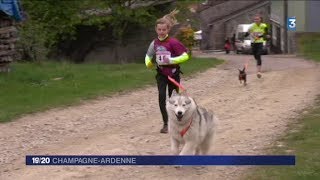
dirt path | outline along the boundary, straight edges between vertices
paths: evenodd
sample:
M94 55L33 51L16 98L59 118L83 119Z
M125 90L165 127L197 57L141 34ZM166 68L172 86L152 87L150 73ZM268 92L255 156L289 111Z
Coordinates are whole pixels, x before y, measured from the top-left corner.
M26 116L14 122L0 125L0 179L85 179L211 179L238 179L247 167L211 167L201 168L186 167L179 169L168 167L133 167L97 166L79 167L47 166L37 167L25 166L25 154L76 155L127 155L170 154L169 135L160 134L161 120L157 100L157 92L154 86L145 89L129 93L87 102L79 106L60 109L55 109L45 112ZM292 57L278 56L264 56L265 72L262 79L257 79L254 73L255 61L249 61L248 86L244 87L240 85L237 79L237 69L251 56L223 55L214 56L228 60L227 64L221 66L217 69L211 69L188 80L183 79L183 83L199 104L213 110L220 118L219 126L212 154L263 154L263 149L267 147L286 129L288 123L299 114L302 109L312 104L315 97L320 89L320 70L318 65Z

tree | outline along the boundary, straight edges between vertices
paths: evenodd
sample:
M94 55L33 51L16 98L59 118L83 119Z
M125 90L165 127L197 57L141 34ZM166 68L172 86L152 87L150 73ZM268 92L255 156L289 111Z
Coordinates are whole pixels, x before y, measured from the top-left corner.
M34 60L40 57L43 59L44 55L36 54L41 52L45 54L56 45L58 41L65 39L70 39L75 38L76 27L80 25L96 26L97 28L104 29L110 25L113 29L113 36L117 39L119 44L123 44L125 35L126 35L132 24L145 27L154 22L155 18L153 14L154 10L151 6L144 6L150 4L150 1L138 0L70 0L66 1L46 0L39 1L29 0L22 1L22 6L27 15L27 21L24 22L21 27L21 45L25 52L30 53L29 57Z
M183 27L179 29L179 31L177 35L177 39L179 39L189 50L189 55L192 55L192 49L194 45L195 42L194 37L194 32L192 28L190 27Z

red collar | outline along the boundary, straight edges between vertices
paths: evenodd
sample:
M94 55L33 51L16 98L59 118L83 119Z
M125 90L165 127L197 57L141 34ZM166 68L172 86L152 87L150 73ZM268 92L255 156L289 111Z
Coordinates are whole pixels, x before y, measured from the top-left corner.
M182 132L181 130L180 132L181 137L183 137L189 129L192 123L192 119L191 117L189 125L183 129L182 128Z

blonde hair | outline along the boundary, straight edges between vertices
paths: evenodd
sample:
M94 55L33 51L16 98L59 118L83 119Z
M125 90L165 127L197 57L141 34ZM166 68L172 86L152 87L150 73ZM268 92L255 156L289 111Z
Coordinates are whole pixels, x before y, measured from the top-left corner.
M179 24L175 16L175 15L179 13L179 10L174 9L174 10L170 12L171 13L165 15L161 18L159 18L156 22L156 27L157 25L158 24L166 24L170 30L174 25L175 25Z

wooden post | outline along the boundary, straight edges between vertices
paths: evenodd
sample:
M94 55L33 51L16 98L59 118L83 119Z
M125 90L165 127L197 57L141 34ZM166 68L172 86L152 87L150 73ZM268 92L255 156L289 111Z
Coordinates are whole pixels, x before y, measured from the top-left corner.
M288 1L286 0L284 0L284 30L285 28L284 37L284 53L287 54L288 52L288 31L287 27L288 25L287 21L288 17Z

